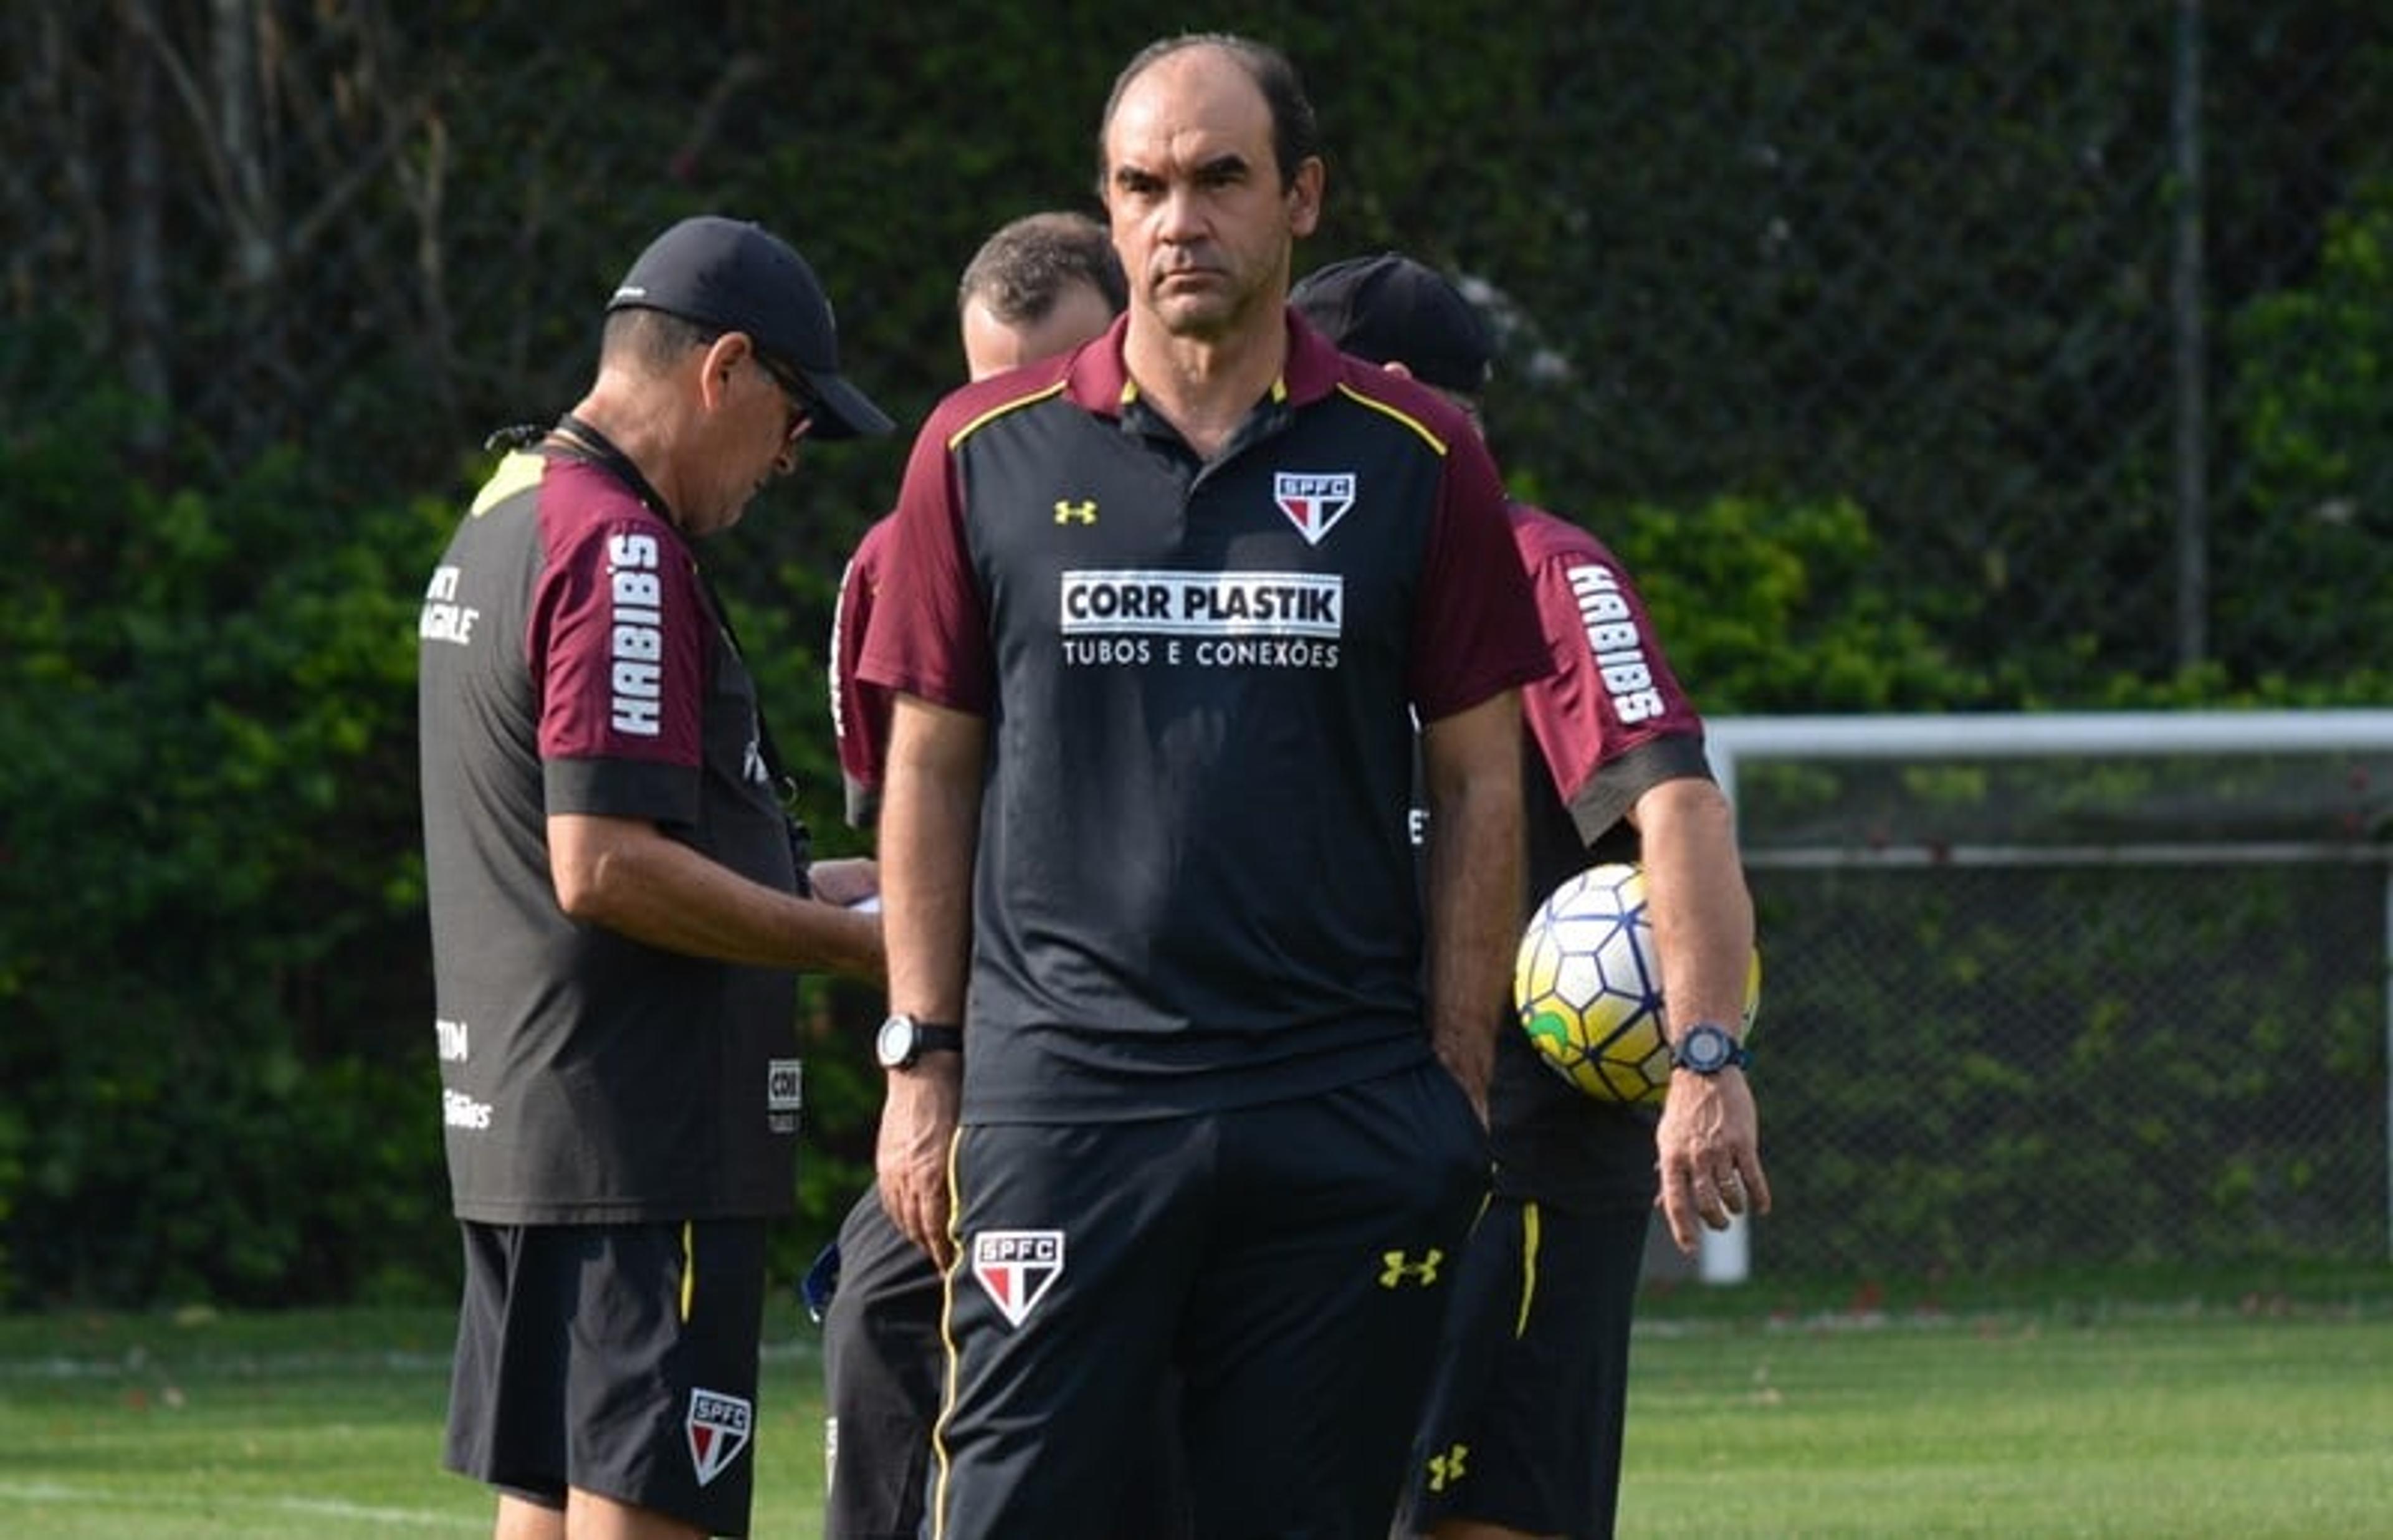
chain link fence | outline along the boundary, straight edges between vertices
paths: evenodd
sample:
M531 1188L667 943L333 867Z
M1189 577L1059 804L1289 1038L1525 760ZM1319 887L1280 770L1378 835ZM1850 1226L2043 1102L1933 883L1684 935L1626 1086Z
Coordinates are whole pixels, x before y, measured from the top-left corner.
M2373 380L2386 306L2381 257L2388 102L2385 18L2366 6L1697 4L1559 20L1525 62L1533 129L1471 132L1472 176L1517 175L1552 210L1551 228L1483 251L1445 205L1499 217L1501 201L1446 178L1390 212L1389 235L1434 228L1512 308L1518 349L1492 414L1508 456L1601 529L1641 503L1681 511L1735 490L1787 504L1847 499L1864 512L1878 548L1866 585L1913 606L1935 643L1979 672L1994 699L2066 698L2093 673L2164 674L2206 661L2242 676L2343 671L2370 658L2365 633L2313 625L2321 594L2372 613L2386 586L2393 452L2366 423L2386 421Z
M1497 21L1437 6L1230 7L1223 22L1283 42L1307 70L1334 152L1328 224L1308 256L1393 242L1469 270L1505 311L1510 346L1494 414L1508 463L1564 508L1600 523L1631 503L1683 508L1729 491L1858 503L1877 542L1872 587L1913 600L1934 640L2007 701L2062 696L2086 668L2152 678L2207 662L2242 680L2347 673L2393 618L2393 428L2374 365L2393 333L2384 239L2393 236L2393 33L2374 4L2131 0L1948 7L1693 0L1671 6L1514 5ZM172 409L154 434L179 476L219 476L280 445L320 458L354 494L449 482L485 430L569 400L590 359L590 307L647 232L692 206L751 208L793 228L848 307L852 344L884 393L912 411L955 376L944 296L979 232L1022 207L1086 201L1089 127L1112 72L1146 33L1100 5L892 7L830 25L809 6L695 12L662 48L650 12L599 2L571 29L517 0L438 4L26 0L0 70L0 291L9 316L80 315L109 367ZM888 496L895 450L825 463L842 542Z

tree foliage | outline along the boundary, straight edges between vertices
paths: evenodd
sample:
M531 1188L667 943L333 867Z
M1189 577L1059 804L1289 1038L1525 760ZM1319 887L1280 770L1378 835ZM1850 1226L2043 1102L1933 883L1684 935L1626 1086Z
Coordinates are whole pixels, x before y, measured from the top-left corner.
M426 1172L419 1109L431 1086L420 883L416 877L410 599L440 531L426 504L400 504L347 523L327 516L327 491L294 456L268 456L220 488L159 486L112 450L140 432L145 408L111 385L45 378L52 411L0 439L0 464L21 558L0 574L0 649L10 709L0 720L0 804L9 809L0 875L0 994L11 1025L1 1049L14 1120L39 1133L0 1168L17 1289L35 1297L133 1299L200 1295L253 1302L354 1296L423 1235L401 1221L438 1208Z
M2310 281L2258 295L2235 320L2237 374L2232 402L2246 470L2245 519L2220 533L2220 559L2266 580L2233 589L2230 620L2282 673L2299 671L2298 659L2318 659L2331 667L2307 672L2382 676L2388 664L2379 640L2393 630L2393 587L2349 582L2350 573L2375 571L2393 535L2393 177L2367 182L2328 222L2320 268ZM2344 594L2331 615L2316 601L2321 594Z

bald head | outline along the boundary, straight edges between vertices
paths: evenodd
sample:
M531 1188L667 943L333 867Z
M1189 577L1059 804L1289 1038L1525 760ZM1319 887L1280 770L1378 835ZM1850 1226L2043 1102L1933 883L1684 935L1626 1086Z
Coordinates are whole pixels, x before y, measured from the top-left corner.
M1291 184L1301 166L1322 153L1317 117L1294 64L1282 53L1265 44L1228 33L1185 33L1154 42L1131 59L1116 78L1105 106L1097 135L1097 184L1100 196L1105 197L1111 170L1106 137L1127 90L1154 65L1194 49L1210 49L1225 56L1247 74L1268 106L1277 176L1284 187Z

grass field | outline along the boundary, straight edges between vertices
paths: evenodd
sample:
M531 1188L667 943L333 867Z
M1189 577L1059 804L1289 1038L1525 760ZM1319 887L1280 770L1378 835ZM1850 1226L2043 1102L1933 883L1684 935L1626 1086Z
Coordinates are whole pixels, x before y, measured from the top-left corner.
M1763 1308L1736 1295L1656 1303L1644 1312L1637 1351L1621 1533L1632 1536L2393 1536L2393 1276L2361 1295L1868 1312ZM58 1315L0 1318L0 1534L61 1540L471 1536L488 1533L488 1498L438 1467L450 1322L444 1312L178 1317ZM771 1540L816 1535L820 1482L818 1362L814 1329L794 1317L775 1321L762 1420L757 1534Z

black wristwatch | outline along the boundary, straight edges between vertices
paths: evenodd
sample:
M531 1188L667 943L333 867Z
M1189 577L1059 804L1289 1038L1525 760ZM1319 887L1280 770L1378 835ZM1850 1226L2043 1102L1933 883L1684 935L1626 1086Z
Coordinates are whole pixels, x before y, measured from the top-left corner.
M1690 1025L1670 1047L1670 1061L1673 1065L1705 1077L1714 1077L1729 1067L1744 1068L1751 1062L1751 1051L1722 1027L1711 1022L1698 1022Z
M961 1027L954 1024L928 1023L903 1012L888 1016L876 1033L875 1056L882 1067L892 1070L910 1069L925 1052L961 1052Z

